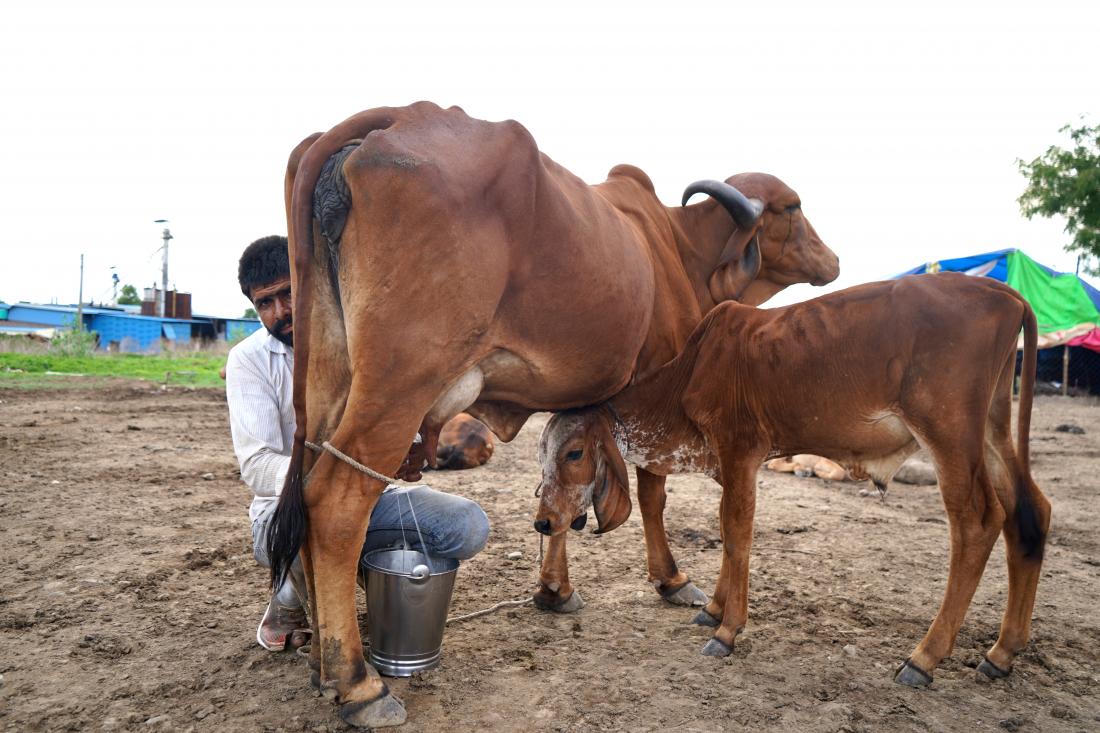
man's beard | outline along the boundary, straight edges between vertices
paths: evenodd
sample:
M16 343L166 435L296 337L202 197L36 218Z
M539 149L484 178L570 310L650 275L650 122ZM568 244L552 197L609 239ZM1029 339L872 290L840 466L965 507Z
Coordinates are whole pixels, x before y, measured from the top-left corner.
M292 318L285 318L277 321L272 327L267 329L272 336L284 344L293 348L293 332L283 334L282 330L286 327L292 324Z

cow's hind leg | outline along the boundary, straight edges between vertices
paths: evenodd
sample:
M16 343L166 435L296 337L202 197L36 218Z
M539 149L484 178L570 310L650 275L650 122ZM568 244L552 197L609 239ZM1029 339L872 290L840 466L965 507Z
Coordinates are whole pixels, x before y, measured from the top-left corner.
M341 718L353 725L370 728L401 724L405 718L403 706L390 693L376 671L364 661L355 605L355 581L361 550L371 511L382 488L381 482L366 477L327 455L315 464L306 492L310 520L307 532L308 553L312 571L316 635L311 655L319 656L321 692L341 703ZM346 432L336 432L332 442L350 449ZM373 461L377 465L400 464L399 457Z
M1011 444L1011 436L994 428L997 439L992 460L998 459L1003 468L1004 480L996 483L1007 513L1003 531L1005 541L1009 589L1007 603L1002 621L999 638L979 665L978 671L991 678L1000 678L1008 675L1015 657L1026 645L1029 640L1031 619L1051 514L1050 503L1031 479L1020 467Z
M637 472L639 504L641 509L646 547L649 579L661 596L671 604L686 606L703 606L708 600L706 594L693 584L685 573L678 568L669 546L663 519L666 499L665 477L654 475L638 467Z
M949 439L962 444L957 450L941 448L952 444L947 439L929 440L929 447L939 471L939 484L949 519L950 539L950 567L944 598L937 614L927 633L895 675L895 682L916 687L931 684L933 672L943 658L951 652L959 629L987 562L990 552L1003 525L1005 515L988 476L982 456L983 430L956 433Z
M568 562L566 553L567 535L562 533L551 536L548 541L548 550L544 556L540 572L539 585L533 597L534 605L540 609L563 613L571 613L583 608L584 602L579 593L571 586L568 575Z

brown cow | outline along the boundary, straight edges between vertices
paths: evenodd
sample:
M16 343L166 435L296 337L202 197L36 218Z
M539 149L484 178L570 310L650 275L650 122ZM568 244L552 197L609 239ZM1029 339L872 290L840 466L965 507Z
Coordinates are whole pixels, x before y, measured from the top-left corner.
M438 470L457 470L474 468L485 464L493 454L494 444L492 433L485 424L465 413L460 413L445 424L441 430L438 442Z
M764 201L750 201L729 184L707 180L688 188L712 197L692 207L663 207L648 177L636 167L618 166L600 186L589 186L541 153L527 131L515 121L492 123L469 118L462 110L420 103L408 107L368 110L298 144L287 167L286 190L295 302L295 402L297 429L290 470L269 537L273 573L278 579L301 547L316 633L310 660L320 685L338 696L345 721L366 727L403 721L404 711L363 659L354 603L355 571L359 548L381 485L328 454L306 454L305 441L328 441L359 462L390 476L402 464L419 427L431 456L443 423L465 408L503 440L510 440L533 411L571 408L604 400L623 389L635 373L673 357L705 313L722 300L739 298L760 269L761 252L776 235L781 246L770 263L781 288L792 275L787 260L819 262L811 280L824 283L837 276L837 261L798 214L796 197L777 202L761 217ZM785 224L775 235L761 236L762 220Z
M761 270L738 300L749 305L758 305L789 285L805 281L819 286L832 281L838 274L838 259L822 242L802 211L799 195L777 178L764 173L742 173L727 180L764 206L756 236L760 244ZM703 605L708 599L677 566L667 539L663 517L666 500L665 478L636 466L638 494L645 532L649 582L666 601L678 605ZM585 603L570 583L566 555L566 537L563 533L550 538L540 571L539 586L534 598L537 607L565 613L580 609ZM638 359L637 375L641 376L671 359L682 347L688 334L681 330L667 331L669 338L643 350ZM613 179L595 188L612 190ZM620 208L630 209L629 201L616 199ZM615 170L627 170L626 165Z
M546 426L539 445L543 476L536 529L547 534L565 533L593 504L602 534L621 524L631 511L621 448L628 460L659 474L700 470L719 480L723 488L720 520L724 556L714 596L695 622L718 627L702 654L727 656L747 621L749 559L758 467L766 457L807 451L830 456L883 486L920 444L933 455L950 526L950 571L943 603L927 634L894 676L898 682L914 686L930 684L935 668L950 651L998 533L1004 531L1009 569L1008 601L999 638L978 669L991 678L1004 677L1027 640L1051 506L1030 477L1028 445L1037 337L1035 314L1017 292L995 281L947 273L860 286L785 308L759 310L731 303L719 305L702 322L680 356L602 406L556 415ZM1011 407L1018 334L1023 326L1025 337L1016 448L1012 444Z

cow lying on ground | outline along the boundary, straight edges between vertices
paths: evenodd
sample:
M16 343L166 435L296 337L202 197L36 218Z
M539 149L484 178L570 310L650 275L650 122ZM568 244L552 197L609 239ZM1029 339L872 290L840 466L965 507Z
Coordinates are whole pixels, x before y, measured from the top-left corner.
M485 464L493 454L494 444L492 433L482 422L465 413L460 413L445 424L440 433L437 452L438 463L436 468L442 470L457 470L474 468Z
M810 454L798 454L793 456L776 458L770 460L765 463L765 468L773 472L792 473L802 478L815 476L824 480L835 481L846 481L851 479L847 471L840 465L824 457Z
M1051 507L1030 476L1028 446L1037 339L1036 320L1026 301L1007 285L946 272L860 286L785 308L760 310L729 303L716 307L697 328L680 356L601 406L555 415L547 425L538 445L543 474L536 529L545 534L563 533L594 505L600 534L619 526L631 512L624 459L658 474L701 471L719 480L723 487L720 521L724 555L715 594L695 622L718 627L702 653L713 656L728 655L747 621L749 561L758 467L767 456L807 451L829 456L884 485L920 443L932 454L950 524L950 570L943 603L930 629L894 677L912 687L929 684L936 666L948 655L998 534L1004 531L1010 586L1000 636L978 669L992 678L1005 676L1027 641ZM1016 446L1012 446L1011 409L1017 341L1022 326L1025 338Z
M749 199L726 181L703 181L688 187L687 194L705 192L709 198L691 206L664 206L647 174L633 166L616 166L600 185L588 185L540 151L528 131L515 121L487 122L424 102L405 107L369 109L301 142L290 155L285 183L294 295L294 397L296 432L287 480L268 534L273 577L279 581L299 551L307 578L314 635L309 662L322 689L336 695L344 721L365 728L403 721L405 711L364 660L355 604L355 570L370 514L384 485L328 452L307 451L306 442L331 445L376 472L391 476L404 462L419 428L431 460L442 425L463 410L483 421L501 440L509 441L535 411L567 409L607 400L639 375L673 357L705 314L721 300L765 297L794 281L829 282L838 275L838 261L800 214L798 197L770 175L754 183L779 195L771 202ZM652 506L657 527L646 537L665 542L660 516L664 487L641 494L642 507ZM668 586L687 581L669 558L656 575ZM565 582L549 602L572 593ZM564 566L564 542L553 560Z

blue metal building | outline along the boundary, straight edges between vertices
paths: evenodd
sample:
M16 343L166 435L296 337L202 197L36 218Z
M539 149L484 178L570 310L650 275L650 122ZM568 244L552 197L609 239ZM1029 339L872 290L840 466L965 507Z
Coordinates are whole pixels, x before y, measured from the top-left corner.
M132 352L150 351L158 348L162 340L183 344L196 340L235 340L245 337L262 326L258 320L195 315L190 319L165 318L132 314L116 308L86 307L82 309L83 328L98 334L98 348ZM19 303L0 307L0 328L7 323L11 325L10 331L31 330L35 328L73 328L76 317L77 306L48 305Z

